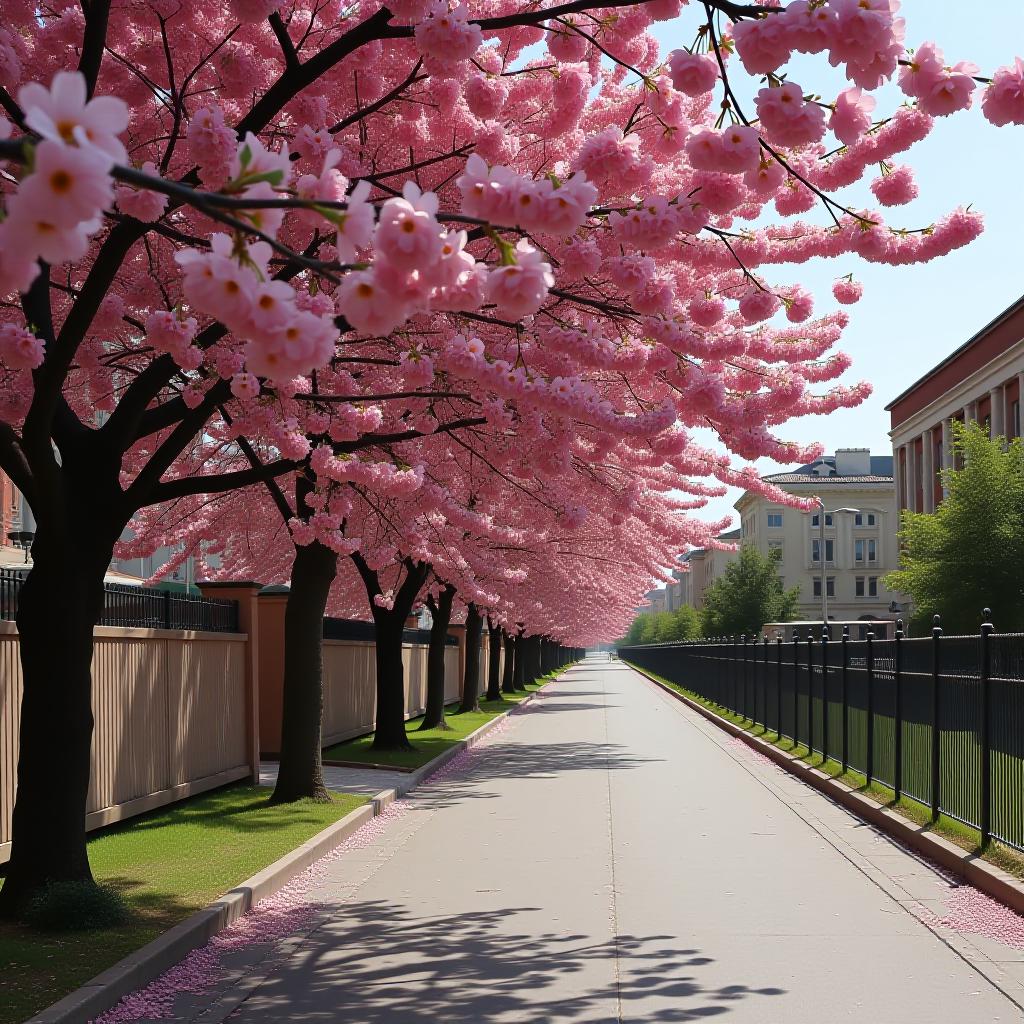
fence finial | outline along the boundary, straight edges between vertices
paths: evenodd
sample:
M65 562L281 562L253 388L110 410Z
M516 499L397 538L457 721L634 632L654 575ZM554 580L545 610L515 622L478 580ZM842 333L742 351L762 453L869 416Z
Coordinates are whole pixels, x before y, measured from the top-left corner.
M895 636L898 638L902 638L904 634L904 623L902 618L898 618L896 621L896 627Z
M941 617L938 613L933 616L933 623L932 634L936 637L942 634L941 621Z
M992 610L987 607L983 609L983 623L982 628L989 627L988 632L995 630L991 620L992 618Z

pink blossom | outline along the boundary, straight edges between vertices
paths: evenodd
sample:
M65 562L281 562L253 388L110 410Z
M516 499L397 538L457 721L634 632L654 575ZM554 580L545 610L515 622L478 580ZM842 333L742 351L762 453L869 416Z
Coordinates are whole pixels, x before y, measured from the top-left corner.
M747 323L756 323L771 318L781 305L780 299L773 293L764 289L751 287L739 301L739 310L741 315Z
M536 229L558 235L568 235L584 224L588 214L598 197L598 190L587 178L586 173L578 172L554 188L545 190L541 193L540 214Z
M229 0L229 8L233 16L243 23L257 23L265 20L271 14L279 10L284 0Z
M246 367L249 372L276 381L288 380L326 365L333 356L338 332L332 321L298 309L287 324L274 333L264 333L248 342L245 349Z
M836 17L834 10L827 4L812 3L808 0L793 0L780 16L784 19L789 33L789 38L794 50L810 54L819 53L827 48L835 25Z
M970 108L976 84L973 77L979 72L978 66L969 62L959 62L951 68L945 69L932 81L924 87L918 102L921 109L926 113L933 116L948 116L958 111Z
M69 226L60 225L47 210L39 192L28 201L24 201L20 190L17 197L19 201L12 203L7 219L3 222L4 232L8 244L19 247L22 256L12 261L12 274L17 279L24 279L28 272L26 260L40 258L54 265L76 262L82 259L88 248L90 236L100 229L101 223L99 218Z
M129 116L128 105L116 96L98 96L88 100L85 79L80 72L57 71L49 90L33 81L19 89L18 101L25 113L26 125L45 139L71 146L94 149L105 156L107 169L114 163L126 163L126 150L118 137L127 128Z
M337 308L352 328L361 334L379 336L389 334L407 318L408 311L406 306L378 284L375 269L347 273L337 292Z
M549 290L555 283L551 268L541 253L532 247L525 239L521 239L515 248L515 264L498 267L490 272L487 283L487 298L496 305L499 315L514 320L536 313L546 298Z
M194 308L219 320L231 329L244 328L249 319L258 280L251 267L242 265L234 253L234 247L231 237L217 232L211 238L211 252L187 249L178 252L175 257L183 272L182 288L186 299Z
M698 129L688 137L685 148L691 164L695 169L734 174L740 174L757 167L760 160L760 143L756 130L743 125L734 125L719 132L712 129Z
M506 101L508 94L508 87L502 77L491 75L475 75L466 83L463 92L468 107L476 116L486 120L498 117Z
M439 256L441 245L441 230L435 218L438 207L437 197L432 193L421 193L415 182L407 181L403 189L403 197L389 200L382 205L373 243L379 254L396 267L409 270L428 265Z
M982 101L983 113L990 122L998 126L1010 124L1020 125L1024 124L1024 60L1018 57L1012 66L1001 67L994 74L990 85L986 88Z
M17 224L12 232L9 216L6 221L0 221L0 296L5 296L15 292L20 293L27 292L39 272L39 266L31 249L24 248L17 234Z
M912 201L918 194L918 188L915 181L912 168L906 165L901 165L884 172L881 176L873 180L870 186L871 190L880 203L885 206L892 206L903 205Z
M746 70L753 75L761 75L775 71L788 61L793 49L789 25L777 14L758 19L739 21L733 27L733 35L737 51Z
M725 312L725 303L719 298L711 296L693 298L688 305L688 311L691 319L697 324L704 327L712 327L721 320Z
M80 223L95 218L112 203L113 183L108 172L110 164L105 154L95 149L66 146L59 142L45 140L36 147L33 173L24 179L14 201L15 209L26 208L30 216L44 216L59 227L73 229Z
M43 341L27 330L10 323L0 323L0 364L12 370L33 370L42 364L45 352Z
M227 181L236 151L236 135L225 122L223 109L219 106L200 108L189 120L186 138L190 159L199 165L201 180L210 187L216 187Z
M446 1L440 0L424 20L417 24L415 30L416 46L422 54L447 64L471 58L483 43L483 34L478 24L470 21L468 8L461 3L449 12Z
M783 301L786 311L787 320L796 323L800 323L809 319L813 312L814 302L813 295L802 287L796 286L788 291L783 297Z
M583 59L586 53L589 42L584 35L574 30L561 22L574 23L579 19L569 14L558 20L552 20L547 23L547 32L546 41L549 52L555 59L564 62L574 62Z
M927 42L917 48L904 66L899 69L898 80L899 86L905 94L917 98L930 89L937 78L941 76L944 68L944 57L942 52L934 42Z
M756 109L764 131L774 142L787 147L798 147L820 141L825 131L823 110L813 101L805 101L801 87L795 83L787 82L781 86L766 88L759 91L755 100Z
M121 186L114 190L118 207L125 214L143 222L154 222L162 215L167 205L168 197L162 193L147 189L138 189ZM141 168L144 173L155 178L160 176L153 161L146 161Z
M835 103L829 122L829 127L840 141L845 145L850 146L857 142L872 125L871 115L876 105L876 101L874 97L857 88L851 88L840 93Z
M669 66L673 87L691 97L696 97L711 91L718 81L719 69L716 59L709 54L693 54L685 50L674 50L669 56Z
M847 305L856 303L861 297L863 293L863 286L860 282L856 281L851 278L844 278L836 281L833 286L833 294L837 301L842 304Z
M251 179L257 176L267 176L265 182L281 188L289 182L292 172L292 163L287 146L283 146L278 152L265 147L259 137L248 131L242 141L238 143L229 168L229 175L232 181Z

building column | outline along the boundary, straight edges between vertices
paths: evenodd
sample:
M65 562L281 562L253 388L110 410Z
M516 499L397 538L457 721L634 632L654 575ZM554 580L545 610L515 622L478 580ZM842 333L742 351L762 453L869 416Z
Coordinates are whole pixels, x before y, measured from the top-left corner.
M918 470L915 443L912 441L906 445L906 490L904 507L911 511L918 512L916 497L917 489Z
M947 470L953 468L952 436L951 420L947 418L942 421L942 469ZM948 487L944 480L943 485L943 498L948 497Z
M973 413L974 403L967 403L963 408L962 412L963 416L963 421L965 425L972 421L975 417Z
M1003 390L1003 386L998 386L990 390L990 438L993 439L1005 433L1003 411L1004 407Z
M922 440L922 483L923 505L921 512L930 513L935 511L934 495L935 485L934 446L934 434L933 429L929 429L924 432Z

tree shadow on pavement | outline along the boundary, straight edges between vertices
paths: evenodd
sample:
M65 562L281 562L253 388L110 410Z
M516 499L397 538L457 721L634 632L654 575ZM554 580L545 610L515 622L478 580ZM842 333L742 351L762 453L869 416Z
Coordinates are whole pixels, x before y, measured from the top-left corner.
M734 983L717 987L701 983L700 974L713 960L669 935L620 936L616 939L549 931L543 910L533 907L505 908L434 916L381 900L342 904L230 1017L232 1024L264 1024L287 1021L344 1021L348 1024L523 1024L527 1022L580 1022L610 1024L624 1019L633 1024L691 1021L725 1016L739 1000L780 995L785 990Z

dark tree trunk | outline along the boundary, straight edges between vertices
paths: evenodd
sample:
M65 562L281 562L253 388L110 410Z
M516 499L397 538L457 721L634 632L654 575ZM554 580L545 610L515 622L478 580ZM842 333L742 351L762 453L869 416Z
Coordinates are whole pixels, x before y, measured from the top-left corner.
M376 713L375 732L372 747L377 750L389 750L412 749L405 730L405 699L403 653L403 635L406 617L382 610L386 614L375 616Z
M528 658L526 672L526 681L534 683L538 682L543 674L541 666L541 637L537 635L529 637L528 652Z
M427 688L425 713L420 729L430 729L435 728L443 730L450 728L445 721L445 666L446 644L451 617L455 588L446 584L441 591L437 599L427 598L432 617L427 664Z
M480 671L480 653L483 625L483 620L475 604L470 603L467 608L466 631L465 637L466 647L466 662L461 695L460 712L470 712L479 710Z
M515 660L513 676L513 686L516 691L522 691L526 689L527 654L526 647L526 639L521 633L514 638L514 654Z
M101 615L104 602L103 581L121 525L104 520L98 497L86 489L68 501L67 521L72 523L71 508L78 508L75 532L39 522L33 547L33 567L20 592L17 616L23 677L17 793L13 814L11 855L0 899L0 916L18 916L35 893L49 881L92 881L86 846L85 818L89 786L91 743L94 722L91 705L91 669L94 627Z
M405 694L402 646L405 624L419 593L430 574L431 568L428 564L405 560L405 578L395 594L391 609L377 605L374 598L382 593L377 572L369 568L358 551L351 556L364 582L375 626L376 709L373 750L398 750L411 748L405 729Z
M515 682L514 678L516 650L515 638L503 629L505 660L502 683L502 692L511 694L515 692Z
M500 677L501 663L502 633L501 627L488 621L489 652L488 663L488 683L486 697L488 701L501 700L501 681Z
M281 745L278 778L271 801L277 803L307 798L322 801L330 800L323 778L321 745L323 700L322 644L323 620L331 587L337 574L337 553L318 542L303 546L297 546L291 574L291 585L285 611L285 648Z

